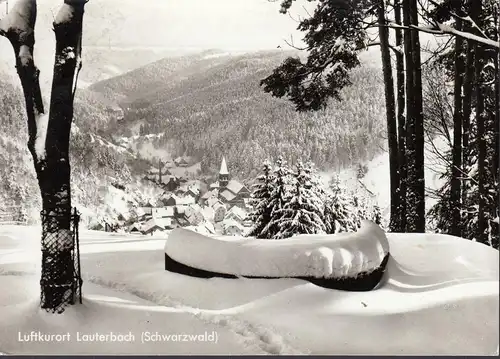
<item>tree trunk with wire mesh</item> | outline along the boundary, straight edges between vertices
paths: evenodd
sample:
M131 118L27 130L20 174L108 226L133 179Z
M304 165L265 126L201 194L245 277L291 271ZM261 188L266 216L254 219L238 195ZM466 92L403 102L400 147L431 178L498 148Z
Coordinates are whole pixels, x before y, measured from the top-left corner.
M33 159L42 200L42 256L41 307L52 312L62 312L65 306L74 303L76 296L80 293L81 282L79 275L78 244L77 246L78 214L72 213L70 183L69 144L73 112L73 106L78 74L81 67L81 44L84 7L88 0L64 0L53 24L56 41L56 48L49 114L46 116L39 81L39 72L34 61L35 27L37 12L37 0L18 0L7 16L0 20L0 35L5 36L12 44L16 60L16 67L22 86L26 104L28 125L28 147Z

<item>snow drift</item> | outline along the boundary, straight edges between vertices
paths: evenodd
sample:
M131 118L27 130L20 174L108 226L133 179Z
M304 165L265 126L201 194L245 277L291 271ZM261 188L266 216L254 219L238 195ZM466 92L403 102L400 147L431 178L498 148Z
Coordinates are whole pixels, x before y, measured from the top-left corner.
M241 238L233 240L209 237L181 228L172 231L165 244L165 269L170 271L197 277L218 277L233 278L238 277L261 278L293 278L306 279L318 285L330 288L349 290L370 290L376 287L382 278L389 256L389 244L384 232L380 227L369 221L364 221L358 232L329 235L300 235L284 240L264 240Z

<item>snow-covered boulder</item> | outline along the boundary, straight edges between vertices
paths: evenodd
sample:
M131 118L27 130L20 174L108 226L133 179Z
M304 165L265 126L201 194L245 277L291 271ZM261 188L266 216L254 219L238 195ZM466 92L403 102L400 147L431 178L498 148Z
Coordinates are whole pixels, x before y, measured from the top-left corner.
M382 277L389 255L389 245L384 231L371 221L364 221L358 232L329 235L300 235L284 240L262 240L251 238L217 238L209 237L181 228L173 230L166 241L165 250L165 266L167 270L199 277L215 277L288 278L302 278L326 287L349 290L370 290L377 286Z

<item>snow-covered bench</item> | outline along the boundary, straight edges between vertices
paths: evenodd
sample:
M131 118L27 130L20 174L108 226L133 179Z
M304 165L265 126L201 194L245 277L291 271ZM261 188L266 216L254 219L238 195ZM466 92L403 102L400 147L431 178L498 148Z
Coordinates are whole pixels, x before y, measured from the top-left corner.
M296 278L303 279L327 288L357 291L367 291L375 288L382 279L389 256L389 245L384 231L377 225L369 221L364 221L360 229L354 233L344 233L332 235L300 235L282 240L263 240L251 238L212 238L181 228L176 229L171 232L165 244L165 270L200 278L220 277L225 278Z

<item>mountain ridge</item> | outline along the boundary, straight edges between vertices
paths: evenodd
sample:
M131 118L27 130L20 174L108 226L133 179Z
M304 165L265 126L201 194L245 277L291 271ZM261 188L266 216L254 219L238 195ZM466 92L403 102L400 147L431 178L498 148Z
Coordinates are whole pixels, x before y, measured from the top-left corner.
M364 65L353 72L353 85L343 90L344 101L331 103L326 110L313 113L297 113L287 100L274 98L264 92L258 83L288 56L304 56L300 52L282 50L252 52L234 55L213 51L180 57L163 59L110 79L93 84L89 89L117 102L124 112L124 120L109 126L108 135L121 142L120 138L151 134L164 134L150 143L144 138L138 142L148 143L158 148L165 147L174 148L172 156L187 155L197 157L202 163L202 172L214 173L223 155L229 154L228 160L232 163L235 175L243 179L252 179L263 160L284 154L291 163L300 157L314 161L321 167L338 168L368 159L380 151L385 126L382 82L379 65L369 56L373 53L362 54ZM329 157L321 148L322 143L334 149ZM250 161L242 158L234 153L244 153L255 158ZM277 142L279 148L272 148L267 144ZM294 148L298 144L304 146L304 151ZM274 139L269 139L268 133L276 135ZM280 129L284 129L285 134L279 135ZM368 133L361 133L364 126Z

